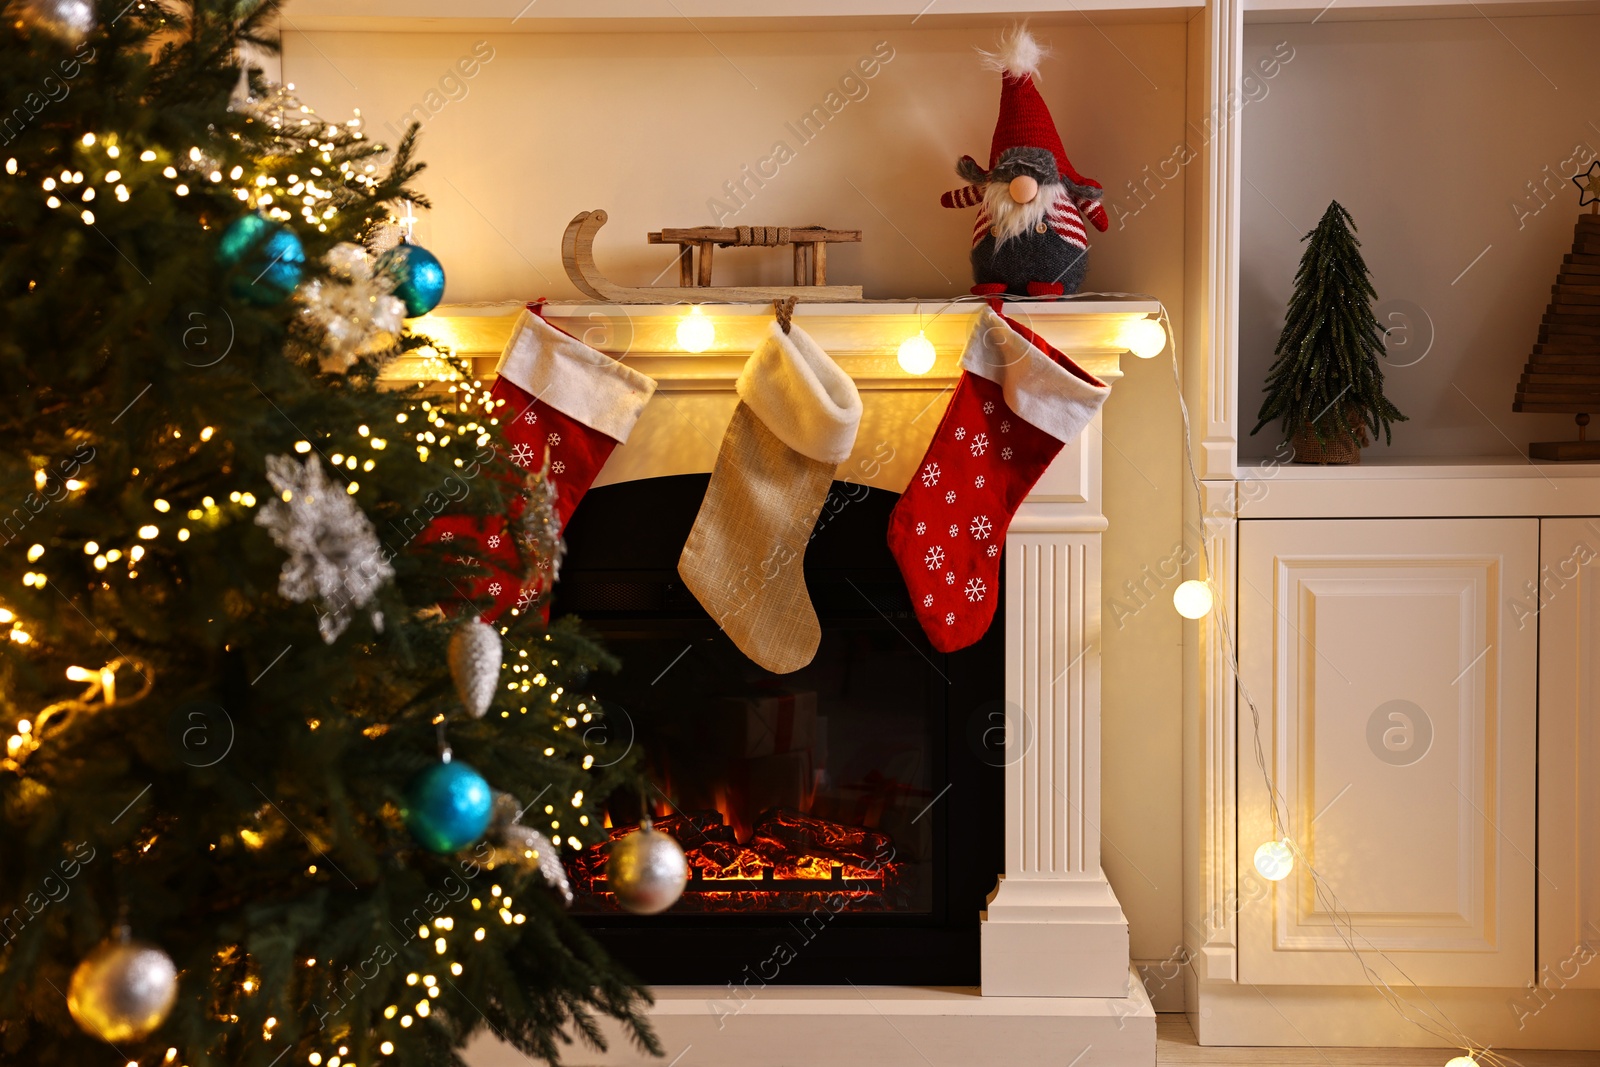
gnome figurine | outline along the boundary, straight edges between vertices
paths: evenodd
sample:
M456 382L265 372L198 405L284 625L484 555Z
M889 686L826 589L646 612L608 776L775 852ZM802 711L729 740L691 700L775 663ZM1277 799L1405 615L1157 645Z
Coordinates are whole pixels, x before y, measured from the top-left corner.
M974 281L972 292L979 295L1056 296L1077 292L1086 272L1088 251L1085 218L1103 233L1109 227L1100 184L1079 174L1068 159L1050 113L1034 82L1040 60L1048 53L1022 26L1002 36L996 53L981 52L985 66L1002 74L1000 109L986 170L968 155L957 162L957 174L971 184L941 195L941 205L947 208L978 207L971 253Z

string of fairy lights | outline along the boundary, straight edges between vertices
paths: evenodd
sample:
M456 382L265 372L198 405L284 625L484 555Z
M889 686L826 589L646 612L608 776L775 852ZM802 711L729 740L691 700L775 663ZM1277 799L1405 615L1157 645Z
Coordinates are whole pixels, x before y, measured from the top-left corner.
M340 207L335 201L341 184L370 190L378 185L378 165L334 158L345 146L338 138L359 142L366 139L359 110L343 124L326 122L292 96L294 86L290 83L264 99L244 105L246 123L264 122L275 131L275 141L305 146L291 156L273 157L274 169L288 169L286 176L236 163L224 172L225 164L196 146L176 155L163 148L127 145L117 133L85 132L77 143L80 165L38 176L27 175L16 156L5 160L5 174L21 179L35 178L47 209L74 211L85 226L92 226L116 204L129 204L135 193L129 182L155 181L152 172L170 182L170 194L187 198L197 186L230 184L231 195L243 204L278 222L294 221L297 207L301 222L324 233ZM230 138L242 142L242 135L235 130ZM103 186L110 197L99 196Z
M1252 864L1262 877L1273 883L1284 881L1298 866L1310 880L1315 896L1331 920L1331 928L1358 965L1364 979L1400 1018L1446 1044L1461 1049L1463 1054L1447 1060L1446 1067L1475 1067L1480 1063L1508 1067L1519 1062L1473 1040L1409 974L1398 961L1362 933L1326 877L1317 870L1289 830L1288 802L1272 776L1266 756L1261 710L1241 675L1233 630L1224 599L1216 596L1209 582L1216 572L1208 539L1202 529L1199 540L1206 579L1186 583L1174 592L1175 607L1187 618L1198 620L1213 616L1222 653L1239 695L1250 714L1253 758L1266 789L1273 837L1256 848ZM1204 491L1195 459L1190 414L1184 396L1177 340L1164 304L1159 312L1162 326L1172 337L1172 368L1184 435L1185 469L1202 516L1205 512ZM1374 958L1390 968L1404 988L1422 1001L1417 1004L1373 965Z

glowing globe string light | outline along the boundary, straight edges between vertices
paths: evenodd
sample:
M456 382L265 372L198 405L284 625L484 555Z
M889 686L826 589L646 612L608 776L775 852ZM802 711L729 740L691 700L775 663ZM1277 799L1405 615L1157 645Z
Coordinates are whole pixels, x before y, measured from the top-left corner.
M1208 583L1198 580L1190 580L1182 583L1175 590L1173 596L1174 607L1185 619L1198 620L1208 616L1214 605L1214 596Z
M919 376L928 373L935 363L937 354L933 344L926 337L924 332L920 330L916 336L907 338L899 347L897 357L899 365L906 373Z
M715 327L711 320L704 315L700 307L696 305L691 308L688 315L679 322L676 331L676 336L679 346L687 352L698 354L707 351L715 341Z
M1148 359L1156 357L1166 348L1167 340L1166 331L1161 322L1155 319L1145 318L1126 323L1119 335L1119 343L1139 358Z
M1294 855L1290 842L1286 838L1280 841L1268 841L1259 846L1254 855L1254 866L1264 879L1275 882L1281 881L1289 876L1294 867Z

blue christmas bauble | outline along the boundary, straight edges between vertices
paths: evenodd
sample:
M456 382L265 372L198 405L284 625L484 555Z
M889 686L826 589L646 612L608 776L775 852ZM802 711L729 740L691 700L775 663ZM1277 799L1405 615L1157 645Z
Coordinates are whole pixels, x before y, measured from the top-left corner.
M436 764L418 775L407 790L406 822L411 833L422 846L437 853L453 853L481 839L491 820L493 794L489 784L478 772L464 763L450 762Z
M260 306L267 306L281 302L293 292L301 280L305 259L303 245L292 230L259 214L252 213L240 217L226 227L219 242L216 257L219 264L226 268L239 268L229 287L235 297Z
M441 301L445 286L445 273L439 260L428 250L410 243L402 243L384 254L379 261L379 269L393 275L398 281L392 293L404 303L407 317L421 316L435 308Z

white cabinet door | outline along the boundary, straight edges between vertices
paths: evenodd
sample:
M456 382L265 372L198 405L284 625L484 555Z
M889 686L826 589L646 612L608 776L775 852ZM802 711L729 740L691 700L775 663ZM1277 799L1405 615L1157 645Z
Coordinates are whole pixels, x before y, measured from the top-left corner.
M1538 572L1539 520L1431 520L1249 521L1240 522L1238 622L1241 679L1260 712L1259 752L1276 785L1286 830L1321 877L1320 887L1300 865L1284 882L1266 883L1254 869L1253 854L1273 833L1248 702L1239 703L1239 979L1256 984L1353 984L1367 981L1345 942L1363 947L1367 964L1386 980L1432 986L1522 986L1533 978L1535 933L1536 627L1520 626L1511 602Z
M1600 988L1600 820L1600 519L1552 519L1542 522L1541 569L1538 589L1521 590L1519 615L1529 626L1536 620L1540 639L1540 978L1547 986Z

